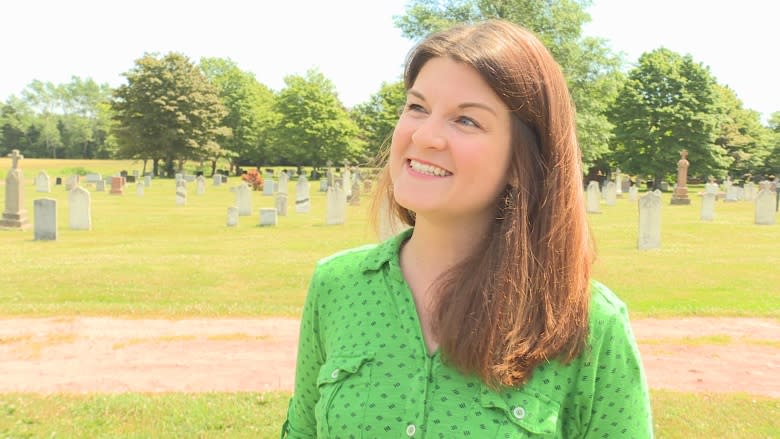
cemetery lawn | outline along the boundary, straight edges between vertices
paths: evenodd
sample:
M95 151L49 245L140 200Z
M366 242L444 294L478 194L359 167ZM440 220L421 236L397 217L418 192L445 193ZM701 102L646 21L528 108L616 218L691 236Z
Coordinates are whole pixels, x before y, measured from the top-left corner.
M227 184L215 188L208 177L205 195L196 195L194 182L189 184L187 206L176 206L173 179L155 179L143 196L137 196L131 183L121 196L95 191L94 185L87 185L92 199L92 231L70 231L65 187L52 184L51 194L36 193L32 178L41 170L48 170L53 183L55 176L66 177L74 168L109 175L124 169L141 171L141 162L42 160L21 161L26 181L24 203L33 222L33 199L45 197L57 199L58 241L33 241L33 232L0 230L0 277L3 281L3 292L0 296L0 316L46 316L91 315L134 317L297 317L301 310L310 276L317 260L337 251L377 241L367 219L368 201L364 195L361 206L348 206L347 225L325 226L325 194L318 191L319 182L310 181L312 206L310 214L294 212L295 181L289 182L289 213L273 228L258 228L258 208L275 206L273 197L253 192L253 215L240 217L238 228L226 227L227 208L235 203L235 195L228 190L240 181L232 176ZM624 197L614 206L602 205L602 214L588 214L598 254L593 276L608 286L628 304L632 317L723 316L780 317L780 224L765 226L754 225L752 202L717 203L714 222L699 221L700 199L694 194L691 206L670 206L668 194L664 194L662 212L662 248L649 251L636 250L638 215L637 204ZM10 168L10 158L0 159L0 169ZM691 187L691 195L702 188Z
M285 416L289 393L209 393L197 394L171 393L167 394L71 395L56 394L52 395L6 394L0 395L0 434L4 437L46 437L69 438L95 437L134 438L144 437L167 438L277 438ZM741 394L689 394L665 391L652 391L655 434L660 439L719 438L780 438L780 421L776 416L780 408L780 400Z

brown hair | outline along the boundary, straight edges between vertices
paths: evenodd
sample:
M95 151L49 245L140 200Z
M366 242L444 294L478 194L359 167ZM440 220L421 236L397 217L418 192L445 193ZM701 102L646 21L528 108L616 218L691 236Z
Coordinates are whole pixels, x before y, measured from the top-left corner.
M510 109L512 116L512 151L509 184L496 202L496 216L484 241L478 250L439 278L434 286L433 328L445 359L463 372L476 374L491 387L516 386L527 381L538 364L554 358L567 362L579 355L586 342L588 327L589 279L593 255L584 208L580 151L576 137L573 105L561 70L548 51L532 33L514 24L498 20L492 20L471 26L460 26L430 36L413 49L408 56L404 78L406 90L411 87L424 64L434 57L446 57L473 67ZM389 173L386 166L379 179L373 210L377 215L381 204L389 202L390 213L408 225L414 226L414 214L395 202Z

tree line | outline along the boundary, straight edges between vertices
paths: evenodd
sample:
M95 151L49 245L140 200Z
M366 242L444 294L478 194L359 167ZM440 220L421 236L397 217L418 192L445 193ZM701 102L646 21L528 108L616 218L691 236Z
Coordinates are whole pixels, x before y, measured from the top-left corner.
M369 164L386 142L406 99L401 80L385 83L368 100L348 110L339 99L334 84L316 69L286 77L283 89L274 92L228 58L202 58L197 64L180 53L145 54L124 74L127 83L115 88L77 77L62 85L33 81L19 97L11 96L0 108L0 145L5 149L19 148L28 157L75 158L121 158L143 160L157 174L171 175L189 160L214 173L219 160L227 160L233 172L240 166L279 165L323 166L327 160ZM498 18L514 21L534 31L550 50L565 72L577 110L577 130L585 167L591 175L604 175L615 169L655 181L673 178L680 149L688 150L692 177L742 178L780 173L780 112L773 113L765 125L758 112L746 108L730 87L718 83L707 67L689 56L663 48L644 53L631 68L601 39L583 35L582 26L590 20L587 0L416 0L408 3L405 14L394 19L405 37L415 40L456 24Z

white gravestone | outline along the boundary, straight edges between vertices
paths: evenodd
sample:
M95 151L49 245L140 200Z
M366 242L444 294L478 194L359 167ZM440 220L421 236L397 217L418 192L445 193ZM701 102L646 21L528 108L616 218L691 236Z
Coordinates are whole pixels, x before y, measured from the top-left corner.
M731 184L727 184L725 192L726 191L724 202L734 202L738 201L739 197L738 188L739 190L739 188Z
M5 205L2 217L0 221L0 227L22 230L24 230L30 227L26 209L24 209L24 190L23 185L24 179L22 170L17 163L25 157L18 152L20 151L15 149L8 155L12 161L12 166L7 175L5 181Z
M334 187L328 189L327 195L326 218L326 224L330 225L337 224L345 224L346 208L346 192L338 184Z
M236 198L236 205L238 209L238 214L241 216L252 216L252 195L251 190L248 185L244 181L235 188Z
M50 177L44 171L40 171L35 179L36 191L44 193L51 193Z
M80 176L76 175L72 175L68 177L67 177L65 181L65 188L68 192L69 191L76 187L79 183Z
M263 227L272 226L277 226L277 209L273 208L261 208L259 211L259 226Z
M755 200L755 224L762 225L771 225L775 224L775 217L776 213L775 204L775 195L772 191L766 190L761 190Z
M97 183L97 181L101 181L103 178L101 174L95 173L90 173L86 174L85 179L87 183Z
M196 178L196 194L199 195L204 195L206 190L206 183L205 179L206 178L201 175Z
M342 178L341 187L346 190L346 196L348 200L351 195L351 191L352 185L351 178L351 174L350 170L348 166L345 161L344 170L342 174Z
M287 199L287 194L280 192L276 194L275 207L277 211L278 216L287 216L287 210L288 206Z
M706 221L710 221L714 220L714 215L716 200L717 195L715 193L705 192L702 196L702 202L700 215L700 219Z
M630 186L628 190L629 196L629 200L633 201L637 201L638 199L638 187L636 186Z
M213 182L213 186L217 187L221 185L222 181L222 175L220 174L214 174L212 177Z
M299 213L308 213L310 210L310 187L308 182L305 176L301 175L298 180L296 184L295 211Z
M105 186L106 184L104 180L99 180L101 181L96 182L96 191L99 192L105 192Z
M288 193L288 187L289 177L286 172L282 172L280 175L278 184L276 189L277 193L281 193L287 195Z
M144 183L139 181L139 182L136 183L136 195L139 196L143 196L145 191L145 187L146 187Z
M144 186L148 188L151 187L152 180L152 176L150 175L146 175L145 174L143 184L144 182Z
M623 186L623 175L619 168L616 171L615 181L616 191L616 197L618 198L622 198Z
M270 178L268 178L264 180L263 189L263 195L266 196L271 196L273 195L275 190L275 186L274 181Z
M320 181L319 191L322 192L327 192L328 186L329 188L328 179L326 178L321 178Z
M600 202L601 196L598 181L590 181L587 188L587 202L586 211L589 213L600 213Z
M641 250L660 248L661 244L661 192L658 190L646 194L639 199L639 226L638 249Z
M69 221L69 226L71 230L91 230L91 197L89 192L80 186L77 186L70 191L68 197Z
M238 226L239 219L238 208L236 207L229 207L227 210L227 226L230 227L234 227Z
M186 205L187 199L187 188L184 180L179 180L176 184L176 205Z
M45 198L34 200L34 240L57 240L57 223L56 200L52 199Z
M756 187L755 183L751 182L749 182L744 185L744 199L747 201L752 201L756 198L757 194Z
M358 181L357 180L353 182L352 187L352 194L349 198L349 205L355 206L359 206L360 204L360 199L361 195L360 190L360 185Z
M617 190L617 185L611 181L607 183L605 190L605 196L606 204L610 206L616 206Z

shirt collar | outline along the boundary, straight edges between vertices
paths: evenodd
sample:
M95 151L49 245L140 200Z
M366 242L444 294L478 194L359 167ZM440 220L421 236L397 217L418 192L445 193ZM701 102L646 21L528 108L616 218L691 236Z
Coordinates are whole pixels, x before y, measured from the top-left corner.
M374 271L378 270L386 263L393 259L398 257L401 245L411 236L413 229L410 228L405 230L393 237L389 238L369 251L361 263L361 267L362 271Z

